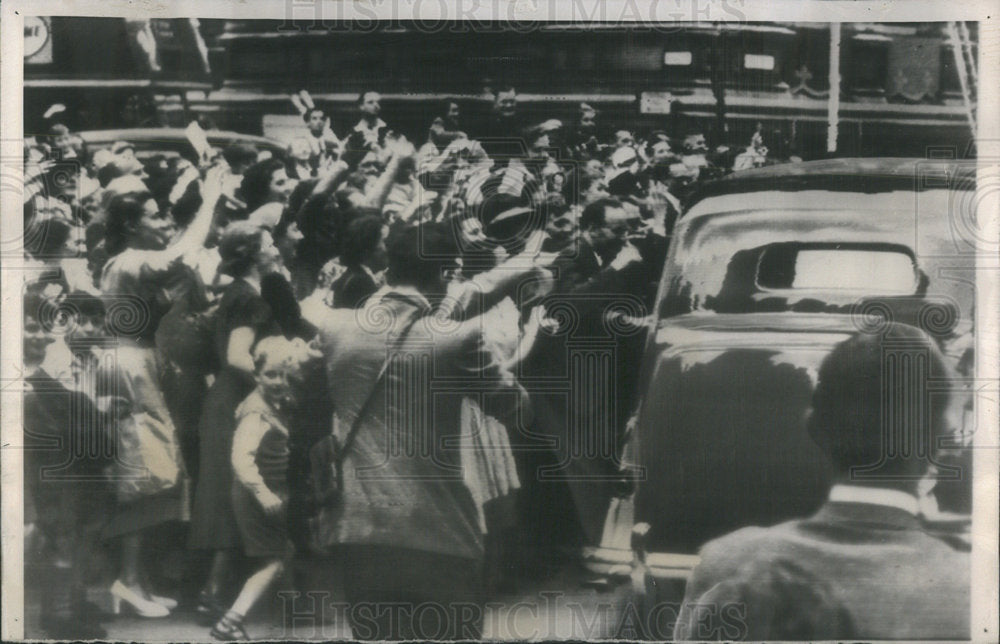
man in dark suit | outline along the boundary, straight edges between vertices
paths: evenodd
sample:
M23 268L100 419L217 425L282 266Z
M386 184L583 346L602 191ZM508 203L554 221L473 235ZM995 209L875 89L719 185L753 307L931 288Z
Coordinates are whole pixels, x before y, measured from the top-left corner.
M932 460L920 447L945 426L944 406L933 403L928 421L917 407L926 403L928 378L941 379L948 373L935 343L914 327L893 323L880 335L859 334L836 346L820 368L808 430L839 471L839 482L832 487L828 501L811 517L767 528L747 527L706 544L688 586L674 634L677 640L732 639L767 640L969 639L970 612L970 555L927 533L920 524L917 486Z
M518 375L531 394L534 421L530 433L512 436L522 481L522 519L540 557L567 547L598 543L618 472L618 455L624 428L633 404L635 369L641 354L641 334L620 319L623 313L640 320L645 314L643 299L648 268L639 250L629 242L629 234L639 225L637 213L631 215L618 200L608 198L590 203L579 216L580 237L561 252L551 266L556 281L554 289L542 302L548 315Z

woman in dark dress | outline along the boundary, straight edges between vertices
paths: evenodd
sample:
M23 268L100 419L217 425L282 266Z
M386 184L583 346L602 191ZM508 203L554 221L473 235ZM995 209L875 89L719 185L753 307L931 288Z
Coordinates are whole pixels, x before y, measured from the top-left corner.
M258 339L282 332L270 307L261 295L261 279L281 267L280 255L269 232L247 222L234 222L223 233L218 248L223 261L218 270L235 278L223 293L216 316L215 345L222 367L206 398L199 424L200 451L198 484L195 493L190 544L191 548L213 550L213 560L208 580L199 598L199 610L217 618L222 605L219 596L230 572L234 555L240 546L239 534L231 501L232 477L231 456L233 435L235 428L235 409L255 387L252 351Z

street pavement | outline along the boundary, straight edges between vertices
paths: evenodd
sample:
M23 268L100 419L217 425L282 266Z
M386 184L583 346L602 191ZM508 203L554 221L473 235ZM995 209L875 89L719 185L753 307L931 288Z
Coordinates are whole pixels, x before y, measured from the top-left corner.
M608 639L615 636L627 590L627 586L604 584L575 564L566 564L540 580L524 583L519 590L493 594L487 601L484 612L483 639L552 640ZM298 593L289 585L274 590L248 618L245 627L251 639L270 640L344 640L353 637L345 613L347 607L335 580L336 575L311 562L299 562L296 578L308 581L301 586L313 589L306 593ZM193 607L182 604L167 617L154 619L122 614L104 623L109 639L131 641L174 641L213 642L208 630ZM37 602L29 600L26 618L28 637L46 637L37 630L38 613ZM105 607L108 600L106 588L91 588L91 601Z

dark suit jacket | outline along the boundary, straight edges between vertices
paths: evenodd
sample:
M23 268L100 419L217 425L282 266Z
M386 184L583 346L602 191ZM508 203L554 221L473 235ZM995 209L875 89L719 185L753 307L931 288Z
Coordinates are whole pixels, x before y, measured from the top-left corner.
M333 301L335 308L349 308L353 309L361 307L370 295L379 289L377 284L368 273L359 267L351 267L333 283L332 288L334 295Z
M916 517L896 508L869 504L828 502L813 517L768 528L744 528L707 544L690 581L674 635L677 640L730 639L769 640L969 639L970 609L970 554L956 550L922 530Z
M521 461L531 456L529 449L537 450L549 444L558 463L543 470L522 472L529 485L567 486L584 541L595 546L599 542L618 469L617 456L624 428L634 402L636 369L642 350L642 334L615 321L616 314L626 312L641 318L646 306L636 292L646 285L642 276L647 269L638 261L620 270L600 265L590 244L582 239L563 252L552 265L557 285L543 301L549 317L560 322L559 327L540 331L530 352L517 375L530 393L535 416L531 436L513 435ZM558 535L557 539L571 541L575 535Z

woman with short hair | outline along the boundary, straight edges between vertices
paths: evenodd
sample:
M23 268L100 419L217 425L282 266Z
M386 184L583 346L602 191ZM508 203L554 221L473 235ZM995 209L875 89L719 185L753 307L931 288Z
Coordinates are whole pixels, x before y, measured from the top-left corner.
M222 259L219 271L235 278L223 293L216 315L215 348L222 368L207 395L199 425L199 475L194 504L189 547L213 551L213 560L208 579L199 597L198 610L216 619L224 612L220 595L231 571L233 555L240 546L239 535L231 500L232 478L231 456L236 408L254 388L254 369L252 351L258 339L281 332L271 307L261 295L261 280L281 268L281 257L268 231L245 220L231 223L223 232L219 242L219 252Z

